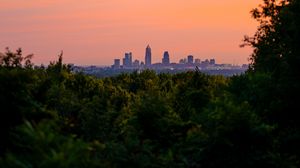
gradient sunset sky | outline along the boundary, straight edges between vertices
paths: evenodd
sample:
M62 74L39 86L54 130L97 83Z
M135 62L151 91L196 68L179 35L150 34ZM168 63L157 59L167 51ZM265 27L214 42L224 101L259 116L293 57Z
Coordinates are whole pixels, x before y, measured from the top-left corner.
M160 62L164 51L169 51L171 62L178 62L179 59L191 54L196 58L205 59L215 58L218 63L224 63L239 64L248 63L248 58L251 52L251 48L239 48L244 35L251 35L256 31L257 23L251 18L250 9L257 7L261 0L217 0L213 1L201 0L81 0L0 0L0 16L1 20L0 33L0 52L4 52L5 47L9 47L14 50L21 46L25 54L33 53L35 64L47 63L56 59L62 49L64 53L64 62L80 65L112 65L114 58L122 58L125 52L133 51L133 59L138 59L144 61L145 49L148 44L152 47L152 62Z

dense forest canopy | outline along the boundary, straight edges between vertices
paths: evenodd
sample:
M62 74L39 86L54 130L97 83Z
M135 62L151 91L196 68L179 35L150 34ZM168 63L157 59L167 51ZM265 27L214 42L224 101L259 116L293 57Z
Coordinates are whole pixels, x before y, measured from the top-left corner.
M59 55L58 60L50 63L48 67L34 66L31 60L32 55L23 56L21 48L13 52L7 48L5 52L0 54L0 105L1 109L0 128L1 132L0 145L0 167L147 167L272 167L289 168L300 167L300 133L298 115L299 110L300 80L300 0L264 0L259 8L252 10L252 16L261 24L253 37L246 36L244 45L249 45L255 49L251 57L252 64L246 74L230 77L205 75L198 70L176 74L158 74L149 70L100 79L72 71L71 67L63 63L63 54Z

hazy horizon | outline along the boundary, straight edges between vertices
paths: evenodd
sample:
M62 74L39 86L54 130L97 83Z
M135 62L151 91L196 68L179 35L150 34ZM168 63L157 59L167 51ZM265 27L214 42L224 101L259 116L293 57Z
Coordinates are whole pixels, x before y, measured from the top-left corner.
M239 48L244 35L252 35L257 27L257 23L251 18L250 10L260 4L260 0L246 2L237 0L231 0L220 2L210 2L199 0L192 0L185 2L178 0L167 0L163 1L155 0L128 0L124 1L118 0L105 1L101 0L87 0L83 2L78 0L66 0L58 1L46 0L37 2L33 0L0 0L0 15L2 24L0 34L0 52L4 52L6 46L14 50L21 46L25 54L35 54L33 61L37 64L46 64L56 59L62 49L64 53L64 62L79 65L92 65L107 66L113 64L114 58L123 59L125 52L133 52L133 59L144 61L145 49L149 43L152 49L152 63L160 62L164 51L169 51L171 62L176 62L190 54L197 58L204 59L215 58L217 63L246 64L252 48Z

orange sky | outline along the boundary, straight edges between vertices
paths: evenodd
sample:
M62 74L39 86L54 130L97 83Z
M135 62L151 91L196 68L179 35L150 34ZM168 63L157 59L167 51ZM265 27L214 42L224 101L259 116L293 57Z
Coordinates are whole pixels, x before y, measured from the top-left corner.
M249 11L260 4L260 0L219 0L215 1L191 0L79 0L0 0L0 51L3 52L5 47L13 48L22 47L25 53L35 53L34 62L38 64L47 64L55 59L60 51L64 50L64 62L81 65L111 65L114 58L122 58L125 52L133 52L134 59L144 60L145 48L148 43L152 47L153 62L160 62L164 51L169 50L171 62L178 62L179 59L191 54L196 58L204 59L215 58L218 63L226 63L239 64L246 63L251 52L251 48L238 48L245 34L251 35L255 32L257 24L251 17Z

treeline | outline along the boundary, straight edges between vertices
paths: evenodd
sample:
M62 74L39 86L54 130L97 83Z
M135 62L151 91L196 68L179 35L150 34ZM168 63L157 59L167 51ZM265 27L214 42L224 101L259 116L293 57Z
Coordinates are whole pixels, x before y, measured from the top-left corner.
M265 0L259 9L253 10L253 17L262 23L254 37L245 37L245 44L254 47L251 66L245 74L233 77L213 76L205 75L198 70L176 74L158 74L148 70L99 79L79 73L73 73L70 67L62 62L62 55L47 67L34 67L29 56L23 56L21 49L14 52L8 49L0 57L0 105L1 109L0 126L1 135L0 142L0 167L165 167L268 167L289 168L300 167L300 131L299 127L300 63L299 47L300 33L300 5L299 1L282 1L278 2Z

